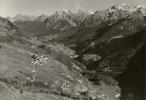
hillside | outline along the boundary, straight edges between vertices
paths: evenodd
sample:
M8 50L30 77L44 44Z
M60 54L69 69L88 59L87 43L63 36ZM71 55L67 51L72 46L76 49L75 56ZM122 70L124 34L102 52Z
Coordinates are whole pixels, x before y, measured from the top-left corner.
M15 40L14 41L4 42L4 41L0 43L0 64L1 62L0 69L0 86L3 92L0 92L1 100L10 100L8 99L17 100L22 100L28 98L28 100L36 99L40 99L40 98L44 99L57 100L62 98L62 100L66 100L75 99L80 100L89 99L89 98L94 100L95 99L106 100L104 99L109 98L109 100L117 100L118 98L119 97L115 96L120 94L120 90L115 81L113 79L113 84L107 84L105 80L104 82L101 78L99 81L99 85L95 85L86 78L81 74L82 69L80 67L81 64L78 61L78 63L69 56L67 52L63 53L64 50L60 49L58 52L56 48L62 48L58 45L53 44L54 47L50 46L50 54L43 50L37 47L33 47L30 45L23 44L18 40L22 39L20 37L10 38ZM8 22L10 22L5 19L2 19ZM10 35L15 36L15 33ZM64 61L65 59L69 61L68 62ZM66 46L65 50L68 50ZM73 51L68 51L68 52L72 52ZM16 34L20 34L22 33L18 33ZM11 28L13 27L8 26ZM4 96L7 95L7 97ZM21 39L16 39L19 38Z

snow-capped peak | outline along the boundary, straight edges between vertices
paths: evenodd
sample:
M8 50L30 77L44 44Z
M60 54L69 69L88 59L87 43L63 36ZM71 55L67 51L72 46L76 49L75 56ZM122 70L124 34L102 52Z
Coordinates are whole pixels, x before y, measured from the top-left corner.
M141 10L141 13L144 15L146 15L146 6L144 5L139 5L135 8Z
M144 9L146 6L144 5L139 5L138 4L137 9Z
M96 12L93 10L89 10L88 12L89 16L90 14L94 14Z
M123 5L117 6L118 9L125 10L129 10L129 6L125 3L121 4Z

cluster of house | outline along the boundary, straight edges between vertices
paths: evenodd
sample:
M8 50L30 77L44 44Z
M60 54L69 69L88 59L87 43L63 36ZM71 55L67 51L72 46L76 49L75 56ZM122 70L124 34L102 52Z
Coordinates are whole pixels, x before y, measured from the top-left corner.
M43 55L39 56L38 54L34 53L32 53L31 56L31 58L35 59L31 61L31 64L39 66L46 65L48 60L48 58Z

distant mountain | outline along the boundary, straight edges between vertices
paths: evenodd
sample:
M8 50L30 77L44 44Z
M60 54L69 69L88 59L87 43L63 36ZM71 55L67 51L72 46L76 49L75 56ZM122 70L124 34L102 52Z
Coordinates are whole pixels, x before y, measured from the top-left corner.
M6 18L12 22L19 21L28 21L35 20L39 17L38 16L34 16L26 15L19 14L13 17L8 17Z
M67 10L63 11L57 11L52 15L50 16L46 15L42 15L38 17L17 15L16 17L12 18L13 19L17 19L13 21L16 26L19 27L20 31L24 34L32 34L32 36L41 34L39 35L43 36L42 35L56 34L61 33L65 31L72 30L72 28L83 27L81 26L89 27L93 27L103 23L108 23L112 24L129 16L134 12L139 10L144 16L144 8L143 8L140 6L136 8L131 8L125 5L121 5L123 6L114 6L108 9L101 11L80 11L82 10L76 11Z

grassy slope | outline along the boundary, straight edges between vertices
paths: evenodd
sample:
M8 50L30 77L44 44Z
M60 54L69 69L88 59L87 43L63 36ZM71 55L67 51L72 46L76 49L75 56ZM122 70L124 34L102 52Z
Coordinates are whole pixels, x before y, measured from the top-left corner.
M78 74L73 71L70 71L66 66L54 59L50 56L46 57L48 58L47 64L45 65L40 66L34 65L31 64L32 59L30 55L31 53L36 51L30 48L25 46L21 46L21 48L18 44L17 47L7 44L3 43L0 50L0 77L0 81L4 82L10 85L12 85L16 88L23 91L27 91L43 93L54 93L60 95L65 94L63 95L68 95L72 97L76 97L79 92L79 97L82 97L81 93L87 88L88 90L87 97L92 97L103 98L100 100L105 100L105 98L109 98L109 100L116 100L115 95L120 92L118 88L111 85L101 85L95 86L91 84L91 83L84 79ZM31 82L33 77L35 77L35 81ZM32 72L35 68L36 69L36 73ZM46 81L49 84L45 85ZM42 96L43 99L46 96ZM20 100L22 99L23 100L23 96ZM52 100L56 100L54 99L49 99ZM32 93L28 94L31 95L31 94ZM40 98L38 97L37 97L35 98Z

